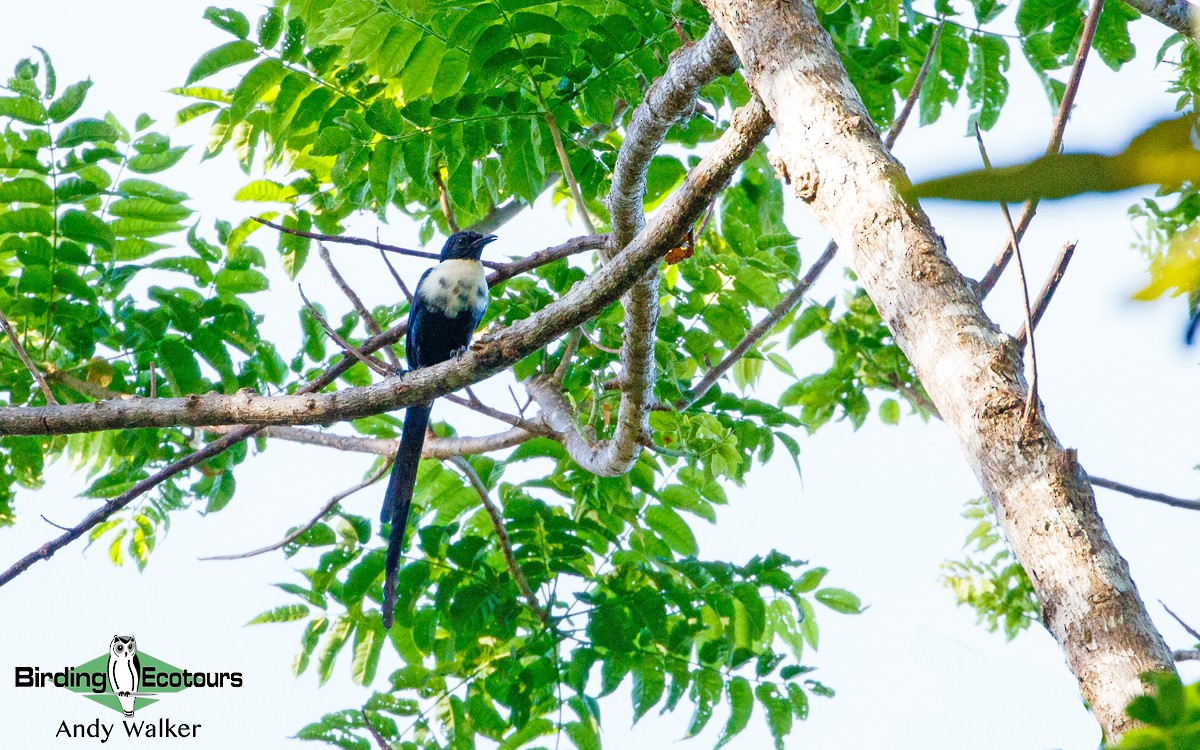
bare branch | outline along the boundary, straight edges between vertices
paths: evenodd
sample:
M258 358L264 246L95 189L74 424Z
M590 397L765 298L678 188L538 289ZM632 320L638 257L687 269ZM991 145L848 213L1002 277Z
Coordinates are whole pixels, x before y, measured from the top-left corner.
M383 362L362 352L357 348L345 341L308 299L298 284L298 290L304 305L325 331L328 336L344 351L352 355L364 365L382 376L387 377L393 374L390 368Z
M912 87L899 114L894 118L893 122L884 139L884 144L889 150L893 148L919 98L920 92L928 73L946 23L944 19L934 30L929 49L916 76Z
M437 192L439 205L444 218L451 233L459 232L459 228L453 210L451 206L448 192L441 174L441 167L437 166L431 171Z
M1034 329L1028 284L1018 238L1007 203L1001 201L999 205L1009 231L1010 242L1017 260L1017 265L1025 316L1025 330L1029 331L1028 344L1030 363L1030 379L1024 409L1024 422L1029 425L1036 411L1037 399L1038 373L1035 341L1033 334ZM978 124L976 124L974 129L979 151L986 171L992 169ZM1098 4L1104 0L1096 0Z
M372 247L383 251L416 257L436 260L440 258L439 254L426 251L415 250L387 244L363 238L310 232L289 228L258 217L251 217L257 222L283 233L315 240L336 243ZM502 265L492 261L482 261L486 267L496 268Z
M243 428L204 446L199 450L173 463L151 476L142 480L116 498L106 502L65 533L26 555L0 574L0 586L5 585L37 562L48 559L61 549L82 536L139 497L168 479L224 451L240 442L255 431L251 428Z
M1104 0L1094 0L1085 22L1076 55L1060 104L1053 122L1046 155L1056 154L1061 147L1064 132L1079 86L1082 74L1103 7ZM1012 255L1014 246L1011 236L988 271L976 286L976 295L982 300L988 295L998 281ZM1018 241L1023 237L1036 212L1039 200L1035 198L1026 202L1012 233Z
M1161 493L1144 490L1111 480L1102 478L1089 474L1087 478L1093 486L1100 487L1125 494L1130 496L1155 502L1178 508L1192 510L1200 510L1200 500L1194 500L1179 498Z
M509 572L530 609L535 613L544 624L548 624L549 618L548 613L540 606L515 558L511 542L505 529L502 516L496 505L491 501L488 489L471 465L463 457L456 457L448 460L464 474L479 496L482 503L490 518L495 531Z
M547 126L550 131L557 155L570 192L578 213L589 235L596 235L597 231L585 205L581 191L570 164L563 142L561 132L552 111L547 108L545 114Z
M380 256L387 268L408 302L411 303L413 299L412 293L407 287L405 283L396 270L385 252L380 250Z
M751 328L739 343L715 366L706 373L690 394L678 400L675 405L676 410L687 409L702 398L720 378L798 304L834 257L837 251L837 242L830 241L822 254L812 265L793 290L787 295L761 320Z
M1173 658L1176 662L1187 661L1200 661L1200 650L1175 650L1173 653Z
M667 133L674 124L692 113L699 89L716 78L732 74L738 64L733 49L720 29L713 23L699 42L682 47L674 52L666 71L648 90L642 103L634 110L611 177L611 187L606 202L610 212L611 240L606 254L609 258L630 242L645 224L643 209L647 173L651 161L663 143Z
M202 561L243 559L256 556L282 548L294 541L313 527L344 499L374 484L387 475L392 464L388 462L378 471L363 481L333 496L311 520L293 530L277 542L257 549L242 553L204 557L197 558Z
M1159 603L1164 609L1177 623L1183 627L1186 632L1199 642L1200 642L1200 631L1198 631L1187 623L1175 613L1160 599Z
M580 341L583 336L582 328L576 328L569 337L564 347L560 361L552 376L555 381L561 384L564 378L572 360L576 354Z
M2 309L0 309L0 324L21 361L39 386L48 404L59 404L45 378L29 356L11 326Z
M535 432L518 427L498 433L481 436L465 436L449 438L427 437L422 449L422 458L433 459L443 459L463 455L476 455L508 449L539 436L555 437L545 427ZM344 435L297 427L283 426L270 426L262 429L260 433L272 439L333 449L341 451L363 453L389 457L394 456L398 448L398 440ZM206 429L217 434L228 434L240 428L224 426L213 426Z
M1066 269L1072 257L1077 244L1076 242L1067 242L1062 248L1034 303L1032 315L1032 325L1035 330L1065 274ZM1014 338L1018 346L1024 347L1027 332L1026 326L1024 323Z

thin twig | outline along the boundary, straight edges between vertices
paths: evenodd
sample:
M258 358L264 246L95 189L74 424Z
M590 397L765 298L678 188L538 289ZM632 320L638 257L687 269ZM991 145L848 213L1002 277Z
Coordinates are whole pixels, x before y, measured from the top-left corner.
M89 514L78 524L62 535L39 547L19 560L0 574L0 586L5 585L38 561L49 559L56 552L82 536L142 495L171 477L223 452L242 441L258 430L252 427L246 427L210 443L199 450L173 463L151 476L140 481L128 490Z
M369 332L375 336L382 334L382 328L357 294L344 279L334 264L323 242L317 241L318 251L330 274L335 283L347 298L363 320ZM383 350L393 370L399 369L400 365L398 357L390 347L385 347ZM380 251L381 256L391 269L391 266L384 252Z
M327 242L372 247L384 251L409 256L437 260L441 259L439 254L425 251L415 250L387 244L363 238L350 236L332 235L303 231L286 227L258 217L251 217L256 221L275 230L292 235ZM485 260L481 260L482 265L495 270L502 269L507 264L500 262Z
M708 370L690 394L679 399L674 406L678 410L685 410L701 399L724 374L783 319L800 301L834 257L837 250L837 244L830 240L821 256L816 260L790 293L786 296L761 320L751 328L739 343L715 366Z
M364 353L344 340L312 304L303 292L302 287L298 285L300 295L305 306L334 342L344 351L352 355L370 369L384 377L388 377L395 374L388 365L374 357Z
M889 150L893 148L909 117L918 99L925 80L930 69L932 61L946 23L944 19L934 30L928 51L916 76L912 87L899 114L895 117L884 140L884 144Z
M2 309L0 309L0 325L10 341L20 359L39 386L48 404L58 405L58 402L45 378L29 356L11 326Z
M1072 257L1077 244L1076 242L1067 242L1062 248L1033 305L1032 320L1033 329L1035 330L1065 274L1066 269ZM1018 346L1024 347L1027 335L1027 330L1024 323L1014 338Z
M1056 154L1060 150L1067 121L1077 93L1085 64L1102 12L1104 0L1094 0L1085 21L1075 59L1055 117L1046 151L1047 155ZM995 286L1011 257L1014 247L1010 238L985 275L976 286L976 293L982 301ZM1013 233L1018 241L1022 238L1036 212L1039 200L1035 197L1025 203Z
M563 143L561 132L552 111L547 109L545 113L548 127L567 183L578 213L589 235L595 235L597 231L584 203L581 191L569 162Z
M544 625L549 623L549 615L541 606L529 585L515 558L511 542L508 536L499 510L490 498L488 489L466 458L456 457L448 460L464 474L478 494L482 503L492 522L509 572L530 609L537 615Z
M1192 500L1175 497L1161 493L1144 490L1111 480L1102 478L1089 474L1087 478L1093 486L1100 487L1125 494L1134 497L1164 504L1173 507L1191 510L1200 510L1200 500Z
M1028 346L1030 358L1030 379L1023 416L1024 424L1029 425L1036 414L1038 373L1032 311L1027 279L1017 233L1012 220L1007 204L1001 200L1000 206L1009 231L1011 244L1016 257L1025 315L1025 329L1028 333ZM992 169L980 130L976 123L974 131L982 161L986 170Z
M437 192L439 207L451 233L455 233L460 230L451 205L447 188L441 175L441 168L439 164L432 171L432 175Z
M156 362L153 358L150 362L150 370L149 374L150 382L149 396L152 400L157 397L157 377Z
M68 532L72 530L69 528L54 522L47 518L44 514L39 514L43 521L57 529Z
M556 382L562 383L571 362L574 357L583 334L582 329L577 327L570 335L564 347L561 359L553 373L553 377Z
M384 251L380 250L380 256L386 265L390 273L409 303L413 301L413 296L411 292L392 264Z
M244 559L280 549L294 541L309 530L319 522L339 503L347 497L374 484L387 475L391 467L391 462L387 461L381 469L365 480L333 496L312 519L290 532L278 542L257 549L242 553L204 557L197 558L203 561Z
M1159 603L1170 616L1180 625L1200 644L1200 631L1198 631L1187 623L1175 613L1160 599Z
M579 330L584 339L588 344L601 351L611 354L620 354L620 348L610 348L599 343L598 340L594 339L580 326Z
M366 712L365 708L360 708L360 713L366 727L378 746L380 750L391 750L391 745L375 727L371 722Z

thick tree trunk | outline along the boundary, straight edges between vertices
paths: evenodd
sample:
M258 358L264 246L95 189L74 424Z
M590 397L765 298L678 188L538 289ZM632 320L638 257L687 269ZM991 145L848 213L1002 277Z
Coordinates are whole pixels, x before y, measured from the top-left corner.
M780 146L772 160L782 178L790 183L841 247L848 249L859 278L954 434L991 501L1009 541L1036 588L1046 626L1060 644L1087 700L1109 738L1120 736L1132 723L1123 711L1130 697L1142 691L1141 673L1174 670L1170 654L1144 608L1124 561L1113 545L1097 513L1092 492L1072 450L1063 449L1039 411L1028 425L1022 417L1027 388L1019 349L986 316L968 281L955 269L923 211L900 196L907 176L882 143L809 0L704 0L716 20L734 44L749 81L777 124Z

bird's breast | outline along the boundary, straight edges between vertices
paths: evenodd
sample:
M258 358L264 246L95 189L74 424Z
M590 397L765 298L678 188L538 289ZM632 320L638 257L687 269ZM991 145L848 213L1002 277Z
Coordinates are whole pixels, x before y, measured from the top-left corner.
M471 260L453 259L441 262L431 270L416 292L421 296L426 305L450 318L455 318L465 313L477 318L487 309L488 291L484 269L481 263Z

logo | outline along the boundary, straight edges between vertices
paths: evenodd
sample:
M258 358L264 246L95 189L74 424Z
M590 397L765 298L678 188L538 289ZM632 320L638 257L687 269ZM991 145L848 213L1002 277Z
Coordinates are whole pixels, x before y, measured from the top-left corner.
M34 666L15 666L15 688L60 687L122 714L122 725L128 737L195 737L201 725L174 722L167 718L148 721L136 719L136 713L171 695L192 688L241 688L243 683L242 672L211 672L182 669L139 650L134 636L114 635L107 652L77 666L47 669ZM89 724L73 724L63 720L54 736L99 738L106 742L116 727L116 722L107 723L98 718Z

